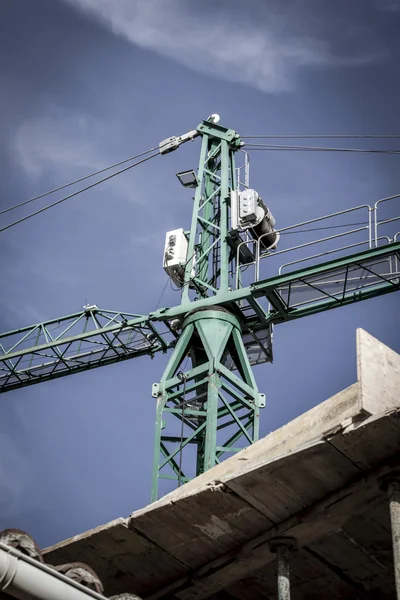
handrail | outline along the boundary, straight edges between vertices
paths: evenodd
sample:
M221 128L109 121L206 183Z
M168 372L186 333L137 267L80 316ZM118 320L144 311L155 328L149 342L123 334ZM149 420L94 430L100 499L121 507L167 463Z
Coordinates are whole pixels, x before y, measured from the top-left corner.
M330 220L361 210L367 210L368 214L367 224L360 227L351 229L335 234L315 239L280 250L265 250L262 246L262 242L269 234L263 234L257 239L247 239L238 244L236 251L236 270L235 285L238 290L240 275L244 269L254 265L255 269L254 280L258 281L260 277L260 260L274 256L303 249L311 246L328 242L342 237L359 233L367 230L367 239L326 251L285 263L279 267L279 274L287 266L314 259L367 244L370 249L378 246L380 241L384 240L388 243L399 240L400 232L396 233L394 237L385 235L378 236L378 228L386 224L400 221L400 216L378 221L378 207L385 202L400 198L400 193L380 199L373 205L364 204L328 214L275 230L278 236L297 229L299 234L307 234L308 230L302 231L302 227L323 221ZM250 249L253 259L245 264L240 264L241 249L245 246ZM352 224L342 224L345 227ZM252 248L248 244L253 244Z
M289 266L317 258L331 254L341 251L357 247L369 243L367 242L358 242L353 244L352 244L335 249L323 252L312 256L306 257L293 261L285 263L279 267L279 274L282 274L282 269ZM392 240L387 236L382 236L377 240L386 239L389 244Z
M361 205L333 213L320 217L306 221L290 226L276 230L277 233L281 233L284 232L307 225L315 223L324 220L359 210L364 208L368 210L369 215L373 210L369 205L365 204ZM258 238L259 242L268 234L264 234ZM365 229L369 226L370 222L369 218L369 222ZM275 255L279 253L278 251Z
M375 246L377 246L378 232L378 226L383 224L384 222L383 222L379 223L378 218L378 206L383 203L394 199L400 198L400 194L396 194L394 195L379 199L374 205L373 209L375 218L374 221ZM391 220L387 220L386 222L391 222ZM396 220L398 219L393 219Z

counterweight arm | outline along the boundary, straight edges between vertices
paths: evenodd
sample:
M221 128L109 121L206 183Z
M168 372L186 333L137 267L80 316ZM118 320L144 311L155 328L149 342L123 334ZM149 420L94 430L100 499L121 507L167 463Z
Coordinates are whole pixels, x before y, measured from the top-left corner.
M175 337L168 325L151 323L147 316L103 310L95 306L87 306L81 312L16 330L0 335L0 392L11 390L101 366L144 355L152 356L159 351L165 351L175 344Z

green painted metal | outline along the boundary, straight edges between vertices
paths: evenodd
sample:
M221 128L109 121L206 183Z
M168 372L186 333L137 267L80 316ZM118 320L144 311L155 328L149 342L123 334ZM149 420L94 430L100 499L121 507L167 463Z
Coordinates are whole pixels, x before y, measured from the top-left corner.
M196 189L183 286L181 308L190 313L202 299L212 299L212 310L198 311L184 319L182 333L160 383L154 387L158 400L152 498L157 498L159 478L176 476L179 485L188 475L188 463L184 450L189 443L196 442L196 470L189 473L190 478L216 465L226 452L232 452L232 440L236 443L241 439L251 444L258 436L259 394L253 377L249 375L251 369L241 335L241 312L236 310L236 316L225 311L215 310L218 300L227 296L234 281L233 277L235 256L231 254L228 242L230 198L231 191L235 189L235 152L241 147L240 139L236 132L205 121L197 130L203 135L197 177L199 184ZM245 379L239 393L230 394L227 387L222 395L225 364L229 359ZM201 376L194 377L193 373L202 365L207 365L207 381ZM165 417L177 417L180 422L180 438L175 436L176 423ZM177 447L166 459L163 449L168 444ZM179 470L176 472L176 454L179 450ZM180 380L176 378L179 368Z
M156 499L162 480L180 485L217 464L226 457L259 438L259 411L265 404L265 396L259 393L251 365L272 361L272 327L277 324L392 292L400 289L400 242L394 243L259 281L235 290L236 257L227 244L230 225L230 192L235 189L235 155L242 142L234 130L206 121L196 128L202 139L191 227L185 233L188 238L188 254L180 305L141 315L102 310L94 306L77 313L0 335L0 393L132 358L172 350L162 378L153 388L153 396L157 399L152 486L152 500ZM181 323L181 334L177 333L176 320Z
M16 330L0 335L0 392L12 390L75 373L145 355L151 356L160 351L164 352L176 344L176 336L166 324L152 323L147 316L103 310L96 307L88 307L81 312Z
M215 306L213 310L201 310L188 316L184 322L181 336L170 358L160 383L154 387L153 395L157 396L157 411L152 488L152 500L157 499L160 479L175 480L178 485L189 479L202 473L215 465L228 454L239 450L258 439L260 406L264 405L264 397L258 390L251 369L240 331L240 323L237 318ZM232 367L237 370L237 375L231 372Z
M193 298L219 297L220 293L227 293L232 283L229 266L233 259L230 256L228 243L230 190L235 189L235 163L234 156L241 144L240 138L236 132L210 122L203 122L197 129L202 135L202 143L197 177L199 184L195 192L191 228L189 233L188 260L186 265L182 295L182 304L190 303Z
M207 297L171 308L161 309L146 316L103 310L95 308L8 332L0 335L0 393L144 355L152 355L160 351L164 352L175 346L177 336L176 332L171 332L170 323L174 318L181 318L194 308L211 308L216 304L215 297ZM376 268L377 275L373 283L360 279L356 287L346 281L346 273L357 265L365 266L371 270L383 260L400 259L400 241L305 269L259 281L248 287L218 295L218 305L227 307L234 315L241 315L242 335L265 331L272 325L322 312L392 292L400 289L400 277L395 270L381 279L380 269ZM282 289L304 282L315 276L326 277L342 274L342 288L335 296L316 294L305 304L296 307L292 302L287 303L282 296ZM246 316L241 313L241 306L245 301L252 305L254 311ZM259 302L267 295L272 300L270 311L265 310ZM93 316L93 311L97 311L97 322ZM113 336L106 341L104 335Z
M318 265L254 283L250 287L252 296L256 298L267 297L271 304L272 309L267 318L275 324L285 321L291 320L314 314L392 292L400 289L400 241L383 246L371 249L339 259L332 260ZM306 295L301 302L293 297L300 292Z

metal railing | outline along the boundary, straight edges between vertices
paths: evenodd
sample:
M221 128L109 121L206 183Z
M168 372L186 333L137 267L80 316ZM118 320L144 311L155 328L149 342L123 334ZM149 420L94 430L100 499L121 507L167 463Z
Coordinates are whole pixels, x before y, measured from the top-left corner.
M381 205L393 200L400 200L400 194L377 200L373 206L366 204L335 212L276 230L279 237L279 249L286 240L286 234L293 233L303 234L307 239L301 243L277 250L264 250L262 243L263 239L269 234L265 234L257 239L246 239L238 245L236 255L236 264L235 283L236 289L242 286L242 276L244 271L253 266L251 281L259 281L261 261L267 258L270 260L284 254L293 253L295 258L277 266L279 275L287 267L309 261L317 264L325 260L325 257L338 253L349 254L355 249L364 247L368 249L384 244L389 244L400 239L400 232L388 231L383 232L382 229L385 225L386 230L393 229L392 224L400 220L400 216L393 216L379 220L378 213L382 214ZM317 224L323 225L322 229L349 228L338 233L322 237L318 237L314 234L322 228L315 228L310 226ZM351 214L361 214L360 223L342 223L341 221ZM253 260L240 265L240 258L245 247L247 251L247 255L251 254ZM320 252L299 256L315 246L319 248ZM391 272L398 272L399 268L398 259L394 258L396 264L391 264ZM344 238L351 243L341 243Z
M374 208L374 230L375 246L377 246L378 234L378 228L400 220L400 215L392 218L386 219L379 221L378 216L378 210L381 204L394 200L400 200L400 193L392 196L380 199L375 203ZM399 203L399 211L400 209L400 201Z
M249 188L249 181L250 171L249 173L250 165L250 159L249 155L244 149L239 150L244 154L244 165L235 168L236 174L236 186L238 190L245 189ZM244 181L241 180L242 174L242 170L244 173Z

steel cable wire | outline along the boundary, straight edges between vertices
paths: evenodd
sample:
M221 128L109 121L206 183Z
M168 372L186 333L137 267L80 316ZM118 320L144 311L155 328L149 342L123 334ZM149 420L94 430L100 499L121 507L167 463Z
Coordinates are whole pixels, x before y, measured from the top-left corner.
M131 169L136 166L145 162L159 155L159 151L147 157L112 174L91 184L72 193L34 212L11 223L0 229L0 233L20 223L29 219L34 216L43 212L55 206L88 190L93 188L102 183L113 178L114 177Z
M400 154L400 150L380 149L345 148L326 147L314 146L305 146L283 145L246 143L244 147L254 151L256 150L273 151L289 151L312 152L336 152L359 153L388 154Z
M125 159L114 164L92 173L82 177L72 182L63 185L29 199L20 203L7 208L0 211L0 215L1 215L40 199L71 186L112 169L137 159L138 158L156 150L156 146L144 152L138 154L129 158Z

